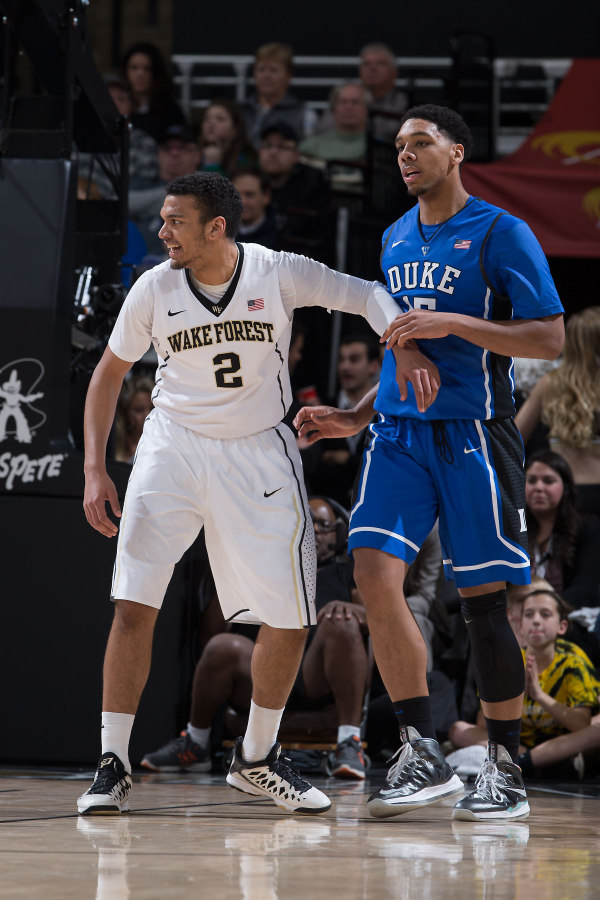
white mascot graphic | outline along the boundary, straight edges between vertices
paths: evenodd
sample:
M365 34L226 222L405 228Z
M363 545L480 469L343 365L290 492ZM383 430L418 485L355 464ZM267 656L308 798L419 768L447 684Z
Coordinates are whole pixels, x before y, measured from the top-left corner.
M8 380L0 385L0 400L5 401L0 411L0 442L7 437L7 425L12 418L16 440L20 443L31 443L32 435L29 423L21 408L22 404L29 404L43 397L43 393L34 393L25 394L21 393L22 384L18 377L16 369L12 369Z

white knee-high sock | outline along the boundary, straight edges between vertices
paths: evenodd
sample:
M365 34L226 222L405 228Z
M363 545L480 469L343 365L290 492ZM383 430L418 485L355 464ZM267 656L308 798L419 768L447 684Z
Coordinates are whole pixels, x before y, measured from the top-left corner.
M134 721L134 715L109 712L102 712L102 720L101 739L102 753L111 752L118 756L127 771L131 774L131 766L128 753L130 737Z
M276 740L281 720L284 709L275 710L257 706L252 700L247 729L243 740L242 751L244 759L248 761L258 761L263 759L267 756Z

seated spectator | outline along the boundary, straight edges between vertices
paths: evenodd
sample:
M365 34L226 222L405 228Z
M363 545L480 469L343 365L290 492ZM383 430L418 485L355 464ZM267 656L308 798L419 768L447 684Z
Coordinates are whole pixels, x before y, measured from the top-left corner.
M346 334L341 340L338 355L337 371L340 391L333 405L344 410L353 408L373 387L377 382L380 369L379 344L367 334ZM355 434L344 438L334 438L326 439L321 442L321 457L318 467L312 474L312 484L315 491L322 492L326 491L345 506L350 506L353 484L361 464L366 428Z
M326 498L312 497L309 504L315 528L317 560L317 597L318 625L310 631L299 674L286 708L282 724L284 732L287 714L299 709L318 709L335 701L339 723L336 752L331 772L335 777L361 779L365 778L365 762L361 747L360 730L363 702L369 679L370 665L365 641L366 615L353 586L351 561L345 553L347 537L347 513L340 517ZM211 766L210 739L213 722L220 706L227 701L238 713L245 714L250 709L252 640L244 635L228 632L214 636L208 643L195 669L189 722L186 731L163 747L144 756L141 765L154 771L208 771Z
M364 46L360 52L359 77L362 84L369 93L371 98L370 108L373 136L378 140L393 143L399 129L398 124L401 116L409 106L409 99L406 93L395 86L397 75L397 65L395 56L390 47L383 43L373 42ZM319 121L317 130L320 134L333 126L333 117L331 111L325 111Z
M133 125L145 131L157 142L169 126L185 123L185 115L173 98L171 82L164 59L158 48L150 43L143 42L131 45L125 54L122 65L123 75L130 87L133 103L131 118Z
M301 155L309 159L342 162L365 162L367 150L367 121L370 96L362 84L352 83L337 85L331 93L330 103L334 126L327 131L309 137L302 141L299 148Z
M259 167L267 179L271 190L271 210L274 215L282 249L303 253L326 263L331 263L333 250L332 205L329 184L323 172L299 162L298 139L296 131L287 122L276 122L263 128L259 150Z
M215 171L230 178L237 169L252 166L256 163L256 152L248 138L242 108L230 98L219 98L214 100L204 109L200 124L200 135L199 144L201 152L200 169L207 171Z
M144 423L147 417L153 408L152 393L155 386L153 381L149 378L144 376L133 376L124 383L118 402L115 421L116 431L115 459L122 462L133 463L138 444L141 437Z
M270 189L267 181L258 170L249 169L238 171L231 180L241 196L243 205L240 229L236 239L243 242L257 243L272 249L278 249L278 240L273 213L269 212L270 194Z
M243 105L248 133L253 144L258 148L263 130L269 125L275 122L285 122L292 127L300 137L311 134L316 124L316 114L302 103L288 91L293 71L293 48L287 44L272 42L261 46L256 50L254 66L255 95Z
M527 446L539 422L547 427L550 448L566 458L572 471L580 499L580 508L585 512L600 514L600 364L600 307L594 306L570 316L566 323L564 347L560 363L555 369L543 375L517 413L515 421Z
M573 608L600 606L598 563L600 557L600 522L596 516L580 516L574 481L569 465L562 456L550 450L541 450L526 461L526 489L527 521L532 572L547 579Z
M132 125L129 129L129 189L146 185L156 180L158 173L158 149L156 141L142 129ZM120 165L120 154L117 159L110 157L102 166L91 153L79 155L79 175L95 182L103 199L115 199L117 195L115 187ZM103 78L119 114L131 119L132 109L132 97L130 87L125 80L117 76L110 75Z
M146 242L148 254L152 256L154 264L166 257L164 245L157 235L163 222L157 212L161 208L165 195L165 188L168 182L179 176L194 173L200 162L200 152L195 131L187 125L173 125L168 128L160 140L158 147L158 174L153 183L142 186L129 192L129 205L130 217L139 229Z
M560 735L585 730L590 726L592 712L597 711L600 686L590 661L579 648L564 640L559 644L560 637L566 634L569 625L568 616L570 609L559 594L544 587L535 588L524 596L520 627L521 634L525 644L523 654L526 676L526 687L521 724L521 741L519 761L525 774L532 774L534 769L533 752L538 745L551 742ZM459 751L448 755L448 761L459 774L466 775L477 772L486 757L487 731L480 711L477 724L457 721L450 729L449 738L456 747L467 748L477 745L480 750L470 753ZM554 753L554 762L566 760L574 754L561 755Z
M373 136L380 140L394 142L399 128L398 123L401 116L409 106L409 99L406 93L395 86L398 71L395 55L389 46L380 42L373 42L364 46L360 52L360 65L359 69L361 82L369 92L372 98L370 109L372 113L380 112L388 115L372 117Z

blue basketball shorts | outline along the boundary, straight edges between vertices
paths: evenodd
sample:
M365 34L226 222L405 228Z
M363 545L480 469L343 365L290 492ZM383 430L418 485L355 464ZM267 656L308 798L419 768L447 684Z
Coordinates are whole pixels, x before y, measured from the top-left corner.
M525 511L525 487L522 439L512 419L492 420L455 420L435 421L382 416L370 426L371 440L364 453L362 469L350 522L349 550L364 547L379 549L411 564L438 517L446 579L455 581L458 587L472 587L498 581L528 585L530 578Z

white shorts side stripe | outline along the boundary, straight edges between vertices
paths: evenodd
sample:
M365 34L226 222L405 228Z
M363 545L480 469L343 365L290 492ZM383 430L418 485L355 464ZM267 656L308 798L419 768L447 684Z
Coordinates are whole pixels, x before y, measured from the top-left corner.
M349 537L355 534L363 532L372 532L386 535L395 539L411 547L417 552L419 551L420 547L403 536L382 528L365 526L363 527L358 527L350 530Z

